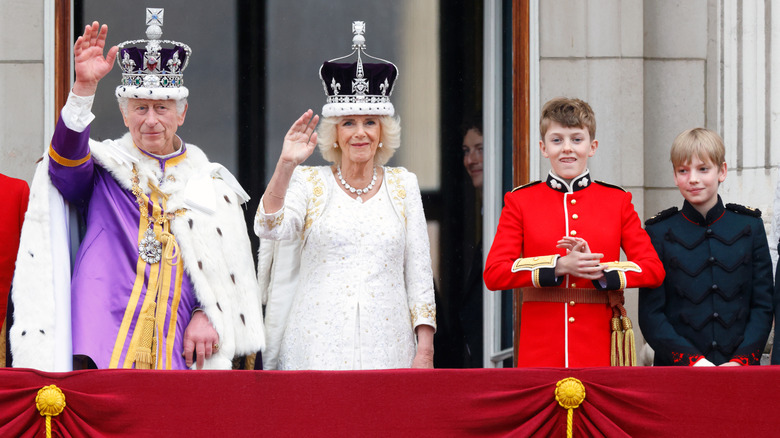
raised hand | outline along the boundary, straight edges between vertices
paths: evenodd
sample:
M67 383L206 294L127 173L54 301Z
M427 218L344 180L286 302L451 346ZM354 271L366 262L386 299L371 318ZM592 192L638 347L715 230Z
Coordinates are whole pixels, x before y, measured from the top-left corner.
M313 110L309 109L298 119L293 124L288 131L284 138L283 146L279 162L288 165L297 166L307 159L313 152L317 144L317 133L314 131L319 120L319 116L313 114Z
M101 25L95 20L91 25L86 25L83 35L78 38L74 46L74 60L75 78L73 92L80 96L89 96L95 94L98 82L112 69L118 50L116 46L111 47L104 58L103 54L107 33L107 25Z

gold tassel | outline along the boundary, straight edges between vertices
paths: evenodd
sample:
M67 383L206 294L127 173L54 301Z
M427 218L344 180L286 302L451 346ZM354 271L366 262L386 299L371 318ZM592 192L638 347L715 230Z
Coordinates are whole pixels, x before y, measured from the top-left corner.
M143 317L139 318L139 322L142 322L140 342L135 351L135 369L151 369L154 362L154 355L152 352L152 346L154 339L155 317L154 318L155 307L156 307L154 302L152 302L149 309L148 308Z
M624 337L624 344L625 366L636 366L637 362L635 343L635 337L631 320L626 316L622 316L622 327L625 332Z
M611 320L611 326L612 330L611 335L611 366L622 366L622 352L623 336L620 319L614 316Z

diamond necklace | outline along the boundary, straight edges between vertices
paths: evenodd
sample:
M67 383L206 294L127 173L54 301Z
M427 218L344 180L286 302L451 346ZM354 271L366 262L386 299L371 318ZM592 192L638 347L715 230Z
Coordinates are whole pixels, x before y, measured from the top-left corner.
M339 179L341 184L351 193L355 193L358 195L356 200L361 203L363 202L361 195L369 192L372 190L377 179L377 175L376 166L373 167L373 174L372 179L369 185L362 189L357 189L349 185L343 177L341 172L340 165L337 165L337 176Z

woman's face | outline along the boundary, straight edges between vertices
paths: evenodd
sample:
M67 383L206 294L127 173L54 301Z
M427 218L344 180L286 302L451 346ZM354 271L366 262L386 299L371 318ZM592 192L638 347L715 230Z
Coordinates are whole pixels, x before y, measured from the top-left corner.
M480 131L475 128L470 128L464 136L462 148L463 154L463 164L472 180L474 188L481 188L483 184L483 137Z
M381 135L381 127L378 116L370 115L343 116L337 125L337 141L342 153L342 165L346 165L346 162L357 163L373 162L374 157L380 141Z

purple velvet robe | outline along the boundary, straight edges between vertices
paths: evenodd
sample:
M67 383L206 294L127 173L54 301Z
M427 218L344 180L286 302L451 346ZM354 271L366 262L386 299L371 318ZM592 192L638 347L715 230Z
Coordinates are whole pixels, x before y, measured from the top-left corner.
M143 304L147 300L155 300L154 291L147 291L147 287L158 280L158 271L163 262L148 264L140 259L138 251L139 242L147 228L140 214L138 202L134 194L120 186L107 169L96 163L91 156L89 146L89 127L80 133L70 130L59 120L51 144L49 172L53 184L68 202L79 209L86 221L86 233L77 253L71 283L73 355L88 355L99 368L134 368L134 348L139 342L136 327ZM194 308L199 306L191 282L176 253L176 264L171 267L170 278L163 278L163 285L168 287L159 295L158 312L166 311L156 337L157 364L151 368L166 369L185 369L182 339ZM161 159L148 154L143 155L149 160L156 162L164 172L186 158L186 148L183 142L179 152L173 156ZM152 211L152 202L147 207Z

